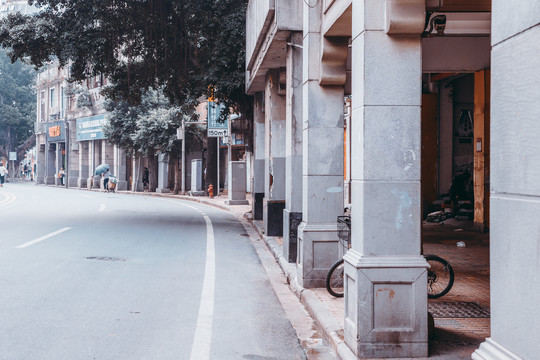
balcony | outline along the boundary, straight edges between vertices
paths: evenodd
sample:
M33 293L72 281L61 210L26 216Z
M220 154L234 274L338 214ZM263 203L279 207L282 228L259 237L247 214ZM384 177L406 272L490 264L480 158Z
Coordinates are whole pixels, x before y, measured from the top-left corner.
M246 17L246 91L250 94L264 90L265 75L268 69L285 67L286 61L287 42L291 33L302 30L303 0L249 0Z

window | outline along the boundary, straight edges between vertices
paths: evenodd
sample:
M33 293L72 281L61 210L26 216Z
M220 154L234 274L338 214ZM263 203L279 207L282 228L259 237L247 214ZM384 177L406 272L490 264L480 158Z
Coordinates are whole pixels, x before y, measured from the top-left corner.
M40 119L42 122L45 121L45 111L46 99L46 95L45 91L41 91L40 98Z
M65 118L64 114L65 110L65 101L64 88L62 85L61 90L61 105L60 103L61 109L61 118L63 119Z
M55 95L55 90L56 89L52 88L50 90L50 107L54 107L56 106Z

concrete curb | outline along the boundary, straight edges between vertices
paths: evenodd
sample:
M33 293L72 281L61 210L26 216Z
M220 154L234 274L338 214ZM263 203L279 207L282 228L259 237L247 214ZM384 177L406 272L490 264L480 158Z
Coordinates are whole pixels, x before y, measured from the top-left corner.
M357 358L347 345L339 334L343 334L343 328L328 309L321 301L315 293L311 290L303 288L298 282L296 275L291 271L291 267L283 255L281 246L276 241L273 237L264 236L262 229L256 223L250 222L257 231L266 244L280 266L286 278L290 288L296 295L322 330L340 359L345 360L357 360Z
M271 252L281 268L293 293L297 296L324 333L339 358L343 360L356 360L358 359L347 345L339 334L343 332L343 328L324 304L319 299L313 291L303 288L298 282L295 274L292 272L291 267L283 255L282 248L273 237L265 236L262 228L255 222L249 220L249 222L263 240L268 248ZM209 201L204 198L197 198L189 196L177 195L168 197L192 201L219 208L230 212L230 210L226 205L222 205ZM167 196L166 194L160 195L155 196Z

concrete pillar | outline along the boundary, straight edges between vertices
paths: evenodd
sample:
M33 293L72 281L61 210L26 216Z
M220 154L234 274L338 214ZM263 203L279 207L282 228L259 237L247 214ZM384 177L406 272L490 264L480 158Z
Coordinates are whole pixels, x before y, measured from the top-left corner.
M68 187L78 187L78 181L80 168L79 165L79 144L76 140L76 120L69 120L69 145L66 149L66 154L70 153L66 161L68 162L66 171L67 181ZM65 143L68 144L68 142Z
M100 156L101 160L98 165L103 164L109 164L111 172L112 171L114 171L114 162L115 154L114 147L113 145L109 143L105 139L100 141L101 150L100 152ZM99 183L99 187L104 190L104 184L103 179L100 179Z
M90 141L80 141L78 142L79 172L79 176L77 180L77 187L82 188L86 188L88 180L90 168L89 167L89 149L88 151Z
M89 190L90 189L94 187L94 178L95 178L94 174L96 166L96 157L95 153L96 143L97 140L92 140L88 142L88 144L89 170L87 182L87 186Z
M126 164L126 158L125 151L119 148L115 144L114 149L114 174L117 178L117 190L127 190L127 186L126 171L127 173Z
M132 185L131 187L132 191L144 191L143 176L142 156L136 156L136 155L132 157L132 167L133 171L132 180Z
M298 256L297 263L298 279L301 285L307 288L324 286L327 271L338 258L337 216L343 214L343 170L344 130L343 126L344 100L344 86L320 86L321 69L320 62L322 49L320 32L322 12L322 2L318 2L314 8L304 3L303 76L303 177L302 192L303 196L302 213L303 220L298 229ZM345 76L345 69L343 65L343 76ZM346 55L346 44L344 50Z
M359 358L383 357L410 358L428 356L426 273L427 264L421 253L420 163L421 159L421 34L425 19L425 0L416 0L384 7L381 2L355 2L353 9L352 68L352 231L352 248L345 256L345 342Z
M285 142L286 138L285 115L286 106L284 94L280 94L280 69L274 69L269 71L266 78L265 96L265 197L263 203L263 224L266 236L283 236L283 211L285 204Z
M44 183L47 185L51 185L55 184L56 159L56 150L57 144L48 142L46 144L46 153L45 176Z
M438 189L438 195L445 193L449 193L452 182L453 160L453 115L453 99L452 94L453 90L453 86L451 82L443 82L439 88L439 112L440 116L439 121L439 144Z
M37 147L36 156L36 174L34 174L35 178L36 184L44 184L46 177L46 171L45 169L47 148L46 150L47 143L46 142L45 135L37 135L37 144L36 149Z
M162 154L157 155L158 163L158 184L156 190L157 193L169 193L170 191L167 186L168 186L168 177L169 159L168 155Z
M297 259L297 235L298 227L302 220L302 140L303 136L302 101L303 95L302 80L302 69L303 55L302 48L295 46L289 46L287 51L286 96L286 156L285 165L286 171L285 182L286 186L285 201L285 208L283 212L283 255L290 262L295 263ZM296 33L291 36L290 43L299 45L302 44L302 33Z
M246 192L248 193L252 193L252 184L250 180L252 175L251 168L252 170L252 153L247 151L247 148L246 151L246 160L245 158L246 166Z
M540 2L508 3L496 0L492 7L491 96L491 115L490 184L491 188L490 209L491 336L473 353L472 358L477 360L492 359L537 359L540 352L540 315L538 308L540 293L537 287L540 279L540 244L539 240L540 226L537 215L540 210L540 184L538 180L540 165L538 161L540 129L538 118L540 89L538 85L540 74L537 70L540 39Z
M252 204L253 220L263 220L263 201L265 193L265 126L263 93L257 93L254 97L254 114L253 129L254 149L253 164L252 191L253 197Z
M64 148L65 143L62 143L58 142L57 144L56 142L55 158L55 162L54 167L55 165L54 176L54 183L55 185L59 185L61 184L61 180L58 176L59 170L60 172L61 167L63 167L62 156L62 152Z

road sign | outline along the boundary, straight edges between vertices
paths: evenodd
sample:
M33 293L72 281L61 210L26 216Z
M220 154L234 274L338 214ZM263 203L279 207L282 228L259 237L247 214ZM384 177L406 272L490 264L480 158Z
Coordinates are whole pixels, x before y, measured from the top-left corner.
M224 108L224 104L218 104L213 101L208 101L208 130L207 137L221 137L229 135L228 128L228 118L223 122L218 122L220 113Z
M17 161L17 153L15 152L9 152L9 161Z
M105 139L103 131L103 127L107 122L105 115L95 115L97 116L86 117L77 119L76 126L76 141L92 140Z

